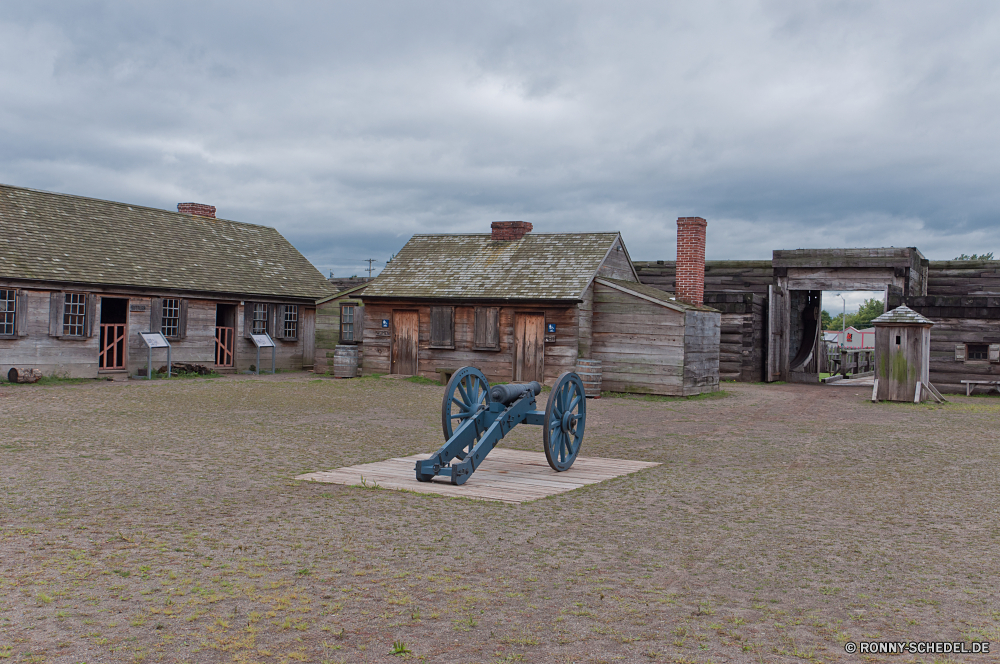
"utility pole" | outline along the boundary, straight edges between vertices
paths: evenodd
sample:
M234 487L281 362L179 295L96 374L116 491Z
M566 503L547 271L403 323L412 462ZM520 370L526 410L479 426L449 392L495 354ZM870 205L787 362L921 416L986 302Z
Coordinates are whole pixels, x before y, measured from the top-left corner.
M372 277L372 272L374 271L373 264L377 260L372 258L367 259L362 259L369 264L366 269L368 273L368 279L370 280Z

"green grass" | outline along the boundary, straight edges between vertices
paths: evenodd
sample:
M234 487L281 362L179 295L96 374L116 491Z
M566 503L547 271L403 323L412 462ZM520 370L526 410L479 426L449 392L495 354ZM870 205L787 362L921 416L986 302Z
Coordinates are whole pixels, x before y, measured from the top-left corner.
M426 385L440 385L440 381L434 379L430 379L422 376L416 375L418 376L411 376L404 379L405 381L417 384Z
M55 376L44 376L38 381L34 383L11 383L6 380L6 375L0 381L0 383L7 385L30 386L31 385L66 385L90 383L99 380L103 380L103 378L75 378Z

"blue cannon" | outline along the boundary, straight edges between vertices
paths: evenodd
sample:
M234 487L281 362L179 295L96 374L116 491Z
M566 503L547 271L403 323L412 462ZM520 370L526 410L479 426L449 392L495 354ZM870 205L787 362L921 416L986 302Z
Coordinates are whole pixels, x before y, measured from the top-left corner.
M416 479L426 483L436 476L449 477L453 485L463 485L497 445L517 424L524 423L542 426L543 445L548 463L556 471L566 471L571 467L579 451L584 434L586 414L586 400L582 381L575 372L562 373L551 391L545 411L536 410L536 397L542 389L538 382L490 386L483 373L473 367L463 367L454 373L446 388L442 406L442 422L445 444L428 459L416 462Z

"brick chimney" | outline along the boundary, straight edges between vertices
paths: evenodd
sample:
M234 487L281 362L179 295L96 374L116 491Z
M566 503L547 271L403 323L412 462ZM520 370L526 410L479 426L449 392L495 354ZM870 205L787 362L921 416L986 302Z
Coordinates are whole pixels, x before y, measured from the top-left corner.
M706 230L707 224L705 219L698 217L678 217L677 222L677 251L675 296L677 300L697 306L703 305L704 295Z
M216 207L214 206L204 204L188 202L189 203L180 203L176 206L179 213L216 219Z
M491 223L492 241L509 241L521 239L524 235L532 230L532 223L521 221L496 221Z

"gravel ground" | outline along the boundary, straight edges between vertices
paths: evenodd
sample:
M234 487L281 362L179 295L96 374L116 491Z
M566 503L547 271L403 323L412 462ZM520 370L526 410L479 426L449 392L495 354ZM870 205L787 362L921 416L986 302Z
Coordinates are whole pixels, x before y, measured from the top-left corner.
M724 394L693 400L610 397L590 402L583 455L663 462L656 468L538 501L513 505L293 481L301 473L431 451L440 445L441 387L382 378L341 381L287 373L273 377L0 387L0 659L15 662L513 662L644 662L997 661L1000 657L998 478L1000 398L954 396L947 405L871 404L862 390L818 386L724 384ZM844 644L872 640L992 642L990 655L850 655ZM514 448L541 451L540 429L523 425L504 443Z

